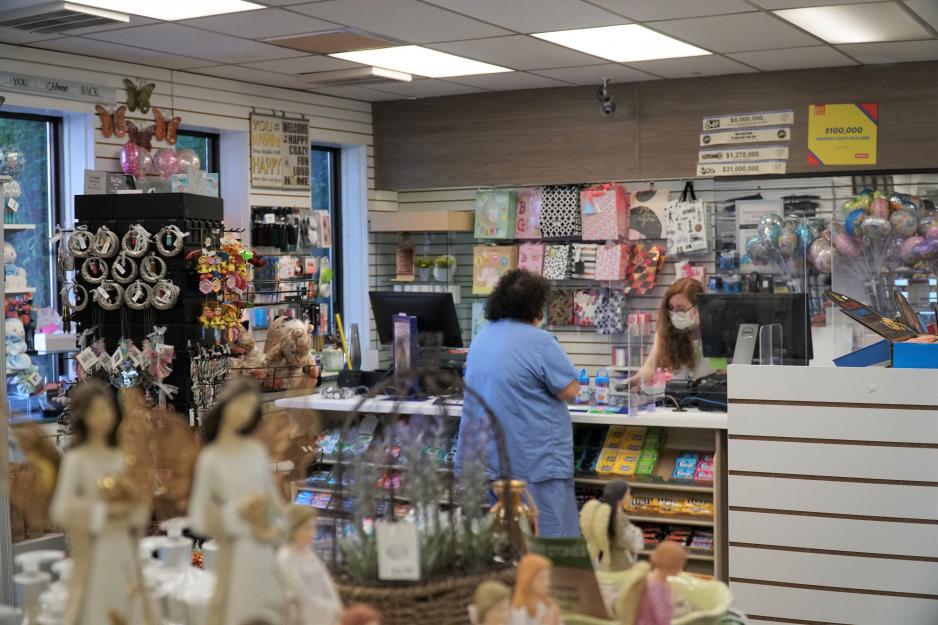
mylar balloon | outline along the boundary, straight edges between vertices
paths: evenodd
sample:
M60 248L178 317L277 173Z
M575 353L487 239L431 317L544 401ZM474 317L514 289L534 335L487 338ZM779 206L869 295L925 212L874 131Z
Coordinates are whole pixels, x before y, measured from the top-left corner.
M832 272L833 258L833 250L829 247L825 247L819 250L813 261L815 267L821 274L828 274Z
M177 151L179 163L179 173L191 173L195 171L199 171L201 166L200 160L197 154L192 149L185 149Z
M915 250L916 246L924 241L924 238L920 236L911 236L900 243L898 253L900 258L904 263L913 264L919 260L917 253Z
M846 257L855 257L859 255L861 251L860 243L848 235L844 232L841 231L832 233L832 241L837 252Z
M891 225L888 219L870 215L860 224L861 233L865 238L873 240L884 238L891 232Z
M920 260L929 261L938 259L938 240L930 239L924 239L913 248L912 253Z
M776 225L780 227L782 226L784 222L783 218L778 215L773 213L769 213L761 217L759 224L760 228L767 225L772 224Z
M122 148L120 154L120 160L121 168L124 173L132 175L136 180L143 180L150 168L152 161L152 157L148 150L128 141Z
M845 219L844 225L848 234L852 236L859 236L860 232L859 227L864 219L868 216L865 210L857 208L848 213Z
M928 239L933 239L938 240L938 225L936 225L931 227L926 231L925 236Z
M877 197L872 200L869 210L869 213L875 216L886 218L888 218L890 214L890 202L885 198L881 197Z
M154 169L161 177L166 179L170 178L179 171L180 164L178 154L174 148L161 148L155 152L153 159L153 165Z
M796 231L802 251L807 252L815 238L814 233L809 225L804 223L798 225Z
M798 237L794 228L787 225L781 229L781 231L778 237L777 244L779 251L783 256L788 257L792 256L798 248Z
M933 226L938 226L938 212L934 211L930 211L923 214L919 219L918 233L924 236Z
M778 240L781 230L781 228L779 224L773 222L771 223L761 223L759 227L759 234L768 247L773 248L777 248Z
M893 232L902 237L907 237L913 235L917 230L918 224L918 220L913 212L903 209L895 211L889 218Z

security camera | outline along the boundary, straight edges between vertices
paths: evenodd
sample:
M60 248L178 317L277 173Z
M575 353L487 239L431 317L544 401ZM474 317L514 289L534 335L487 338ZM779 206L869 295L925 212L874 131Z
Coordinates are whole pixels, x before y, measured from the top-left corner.
M609 79L605 77L597 93L597 98L601 104L601 111L603 115L611 115L615 113L616 109L616 104L614 99L608 92Z

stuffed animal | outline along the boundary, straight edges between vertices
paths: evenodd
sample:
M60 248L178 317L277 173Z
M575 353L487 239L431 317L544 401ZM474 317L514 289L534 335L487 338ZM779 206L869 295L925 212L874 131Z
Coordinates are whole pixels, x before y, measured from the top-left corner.
M235 357L232 362L231 370L234 375L249 375L261 379L266 377L267 372L264 366L265 356L256 346L256 342L249 332L243 332L234 343L230 345L231 354Z
M30 356L26 354L27 348L27 344L25 338L25 328L21 320L17 318L5 319L5 339L6 367L8 372L16 372L23 371L30 368L32 364Z
M27 271L23 268L15 265L17 254L15 248L8 242L4 242L3 250L5 285L6 290L23 290L27 288Z
M311 353L312 341L310 330L307 324L297 319L277 318L268 331L264 364L268 369L267 377L270 383L264 385L273 389L283 389L307 386L310 378L318 378L318 370L315 359Z

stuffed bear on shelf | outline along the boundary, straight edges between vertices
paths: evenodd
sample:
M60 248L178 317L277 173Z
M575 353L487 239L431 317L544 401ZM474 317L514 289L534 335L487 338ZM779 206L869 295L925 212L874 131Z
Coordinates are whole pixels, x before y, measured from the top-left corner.
M3 251L5 286L6 290L24 290L28 287L27 278L27 273L25 269L16 265L17 252L13 246L8 242L4 242Z
M312 351L312 338L309 326L299 319L280 317L273 322L268 330L266 343L264 364L268 370L264 388L271 390L277 390L297 388L314 385L319 372Z

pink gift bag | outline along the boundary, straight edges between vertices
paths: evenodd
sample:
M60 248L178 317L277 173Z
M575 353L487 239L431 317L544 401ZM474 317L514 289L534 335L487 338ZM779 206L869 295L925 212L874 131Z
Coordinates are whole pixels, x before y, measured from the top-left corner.
M628 266L629 255L627 244L608 242L606 244L597 246L596 257L595 280L623 281L625 278Z
M526 243L519 246L518 259L518 268L528 271L537 275L543 275L544 261L544 245L539 243Z
M541 239L541 213L543 197L543 189L538 187L524 189L517 191L515 239Z
M600 241L626 239L629 227L629 198L624 186L616 183L607 183L588 187L582 190L580 199L582 218L582 239L588 241Z

